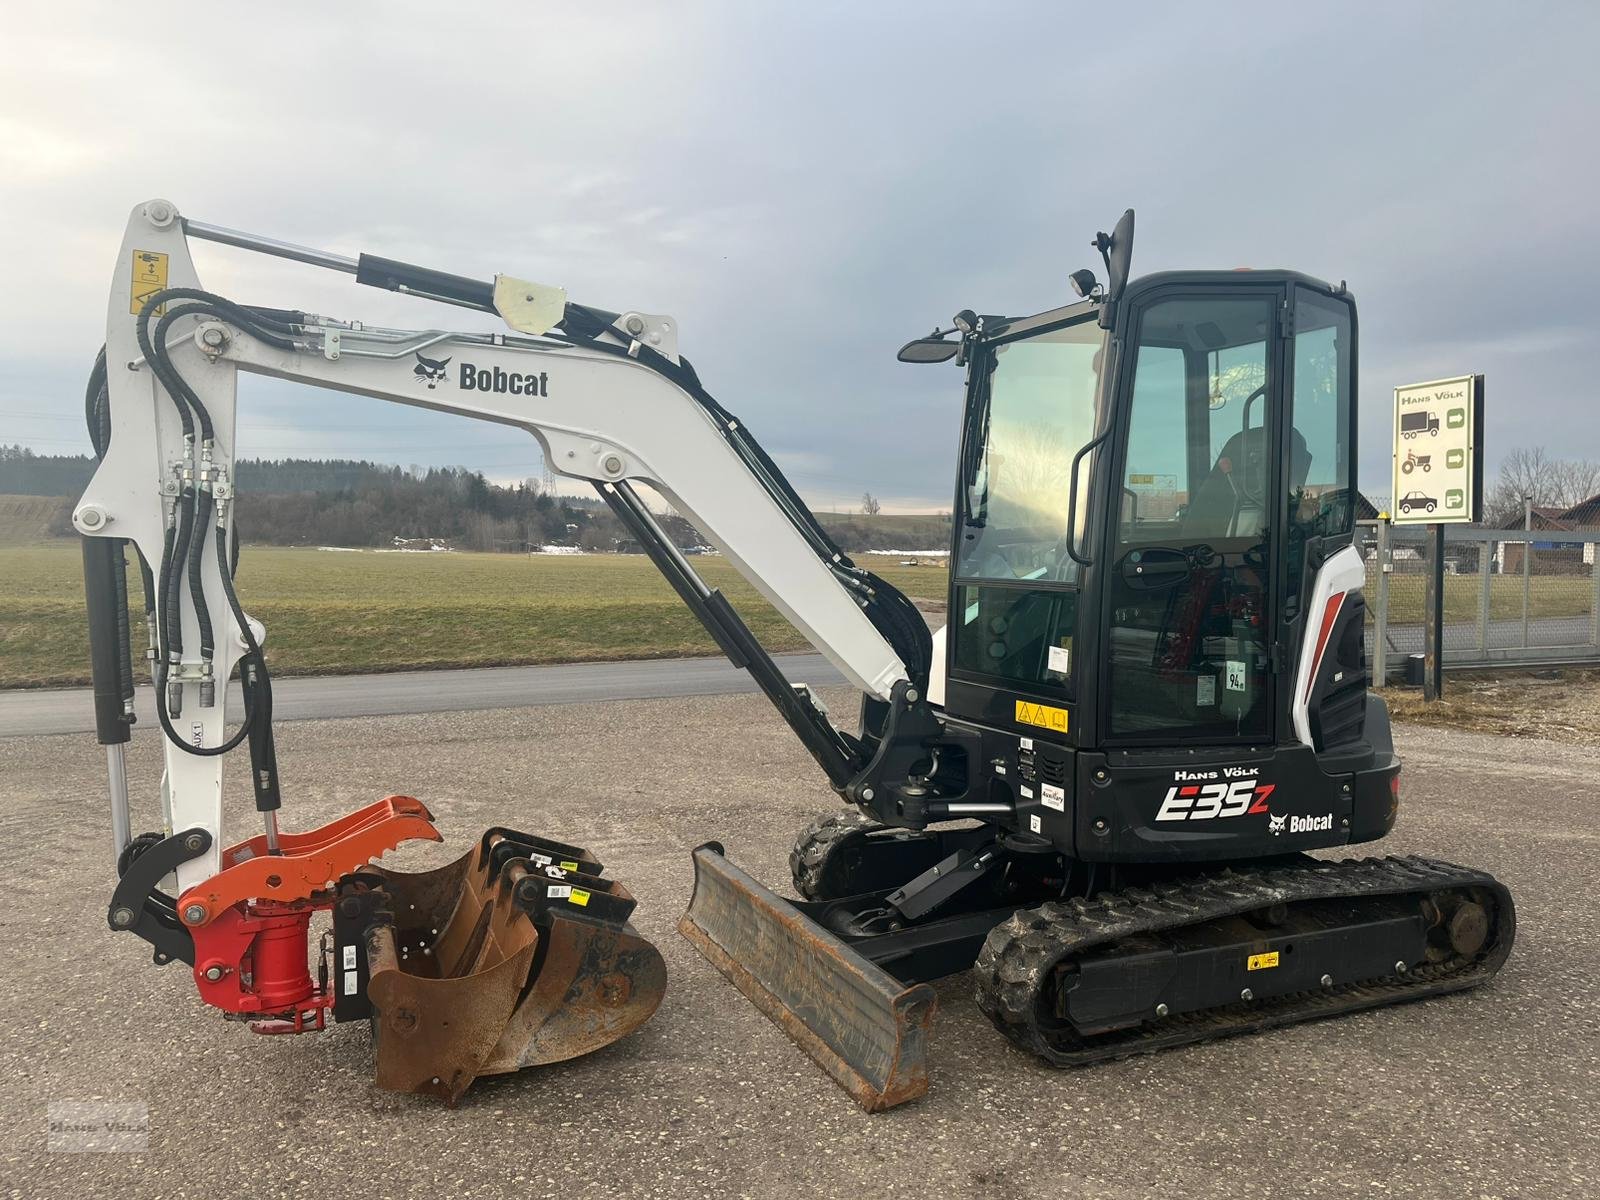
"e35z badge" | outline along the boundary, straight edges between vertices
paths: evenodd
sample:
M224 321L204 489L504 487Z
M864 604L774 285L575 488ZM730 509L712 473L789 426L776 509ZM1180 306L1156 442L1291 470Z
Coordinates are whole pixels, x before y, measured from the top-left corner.
M1270 815L1267 802L1276 785L1261 783L1252 778L1201 784L1174 784L1169 788L1156 816L1156 821L1193 821L1230 818L1246 815Z

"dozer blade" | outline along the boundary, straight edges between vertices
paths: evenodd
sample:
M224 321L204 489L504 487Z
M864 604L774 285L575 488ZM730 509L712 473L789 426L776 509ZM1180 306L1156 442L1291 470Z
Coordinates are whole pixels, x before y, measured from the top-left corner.
M658 951L627 923L636 902L622 885L600 877L602 865L584 849L504 829L490 829L475 849L452 864L427 873L407 874L374 867L342 880L334 921L346 967L352 959L344 947L354 931L366 955L366 1007L351 1002L335 1006L336 1019L372 1016L376 1041L377 1083L386 1089L438 1096L453 1105L477 1077L585 1055L633 1031L653 1014L665 991L665 968Z
M881 1111L920 1097L927 1090L926 1044L937 1004L934 990L925 984L906 986L728 861L721 846L713 841L694 850L694 894L678 929L715 966L868 1111Z

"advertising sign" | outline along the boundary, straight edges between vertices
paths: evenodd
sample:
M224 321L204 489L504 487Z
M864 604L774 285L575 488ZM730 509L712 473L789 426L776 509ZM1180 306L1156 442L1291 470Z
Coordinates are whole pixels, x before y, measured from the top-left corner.
M1481 509L1482 473L1481 434L1484 397L1484 376L1475 375L1404 386L1395 388L1391 517L1394 524L1467 523L1479 520Z

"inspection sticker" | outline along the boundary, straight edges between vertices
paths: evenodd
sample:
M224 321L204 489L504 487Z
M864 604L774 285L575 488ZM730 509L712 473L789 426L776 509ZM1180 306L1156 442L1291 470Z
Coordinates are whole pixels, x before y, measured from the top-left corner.
M1249 956L1247 960L1247 970L1252 971L1275 968L1279 965L1279 951L1273 951Z
M132 315L139 315L149 297L167 288L169 256L165 253L140 250L133 250L130 295L130 311ZM166 305L162 304L155 309L153 315L158 317L165 314Z

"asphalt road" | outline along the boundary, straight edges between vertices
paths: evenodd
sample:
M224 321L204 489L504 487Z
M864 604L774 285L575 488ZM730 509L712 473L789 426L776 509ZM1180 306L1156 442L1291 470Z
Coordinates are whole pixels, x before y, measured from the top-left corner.
M931 1045L932 1091L920 1102L868 1117L673 932L690 890L689 847L714 837L759 878L781 883L793 830L834 801L808 758L758 697L722 696L288 723L279 732L288 828L307 828L389 791L410 791L433 806L452 845L401 850L395 865L440 862L496 822L590 845L641 899L635 921L666 955L671 983L661 1012L634 1037L573 1063L479 1083L456 1111L372 1087L367 1029L357 1024L303 1037L261 1038L201 1007L181 967L154 968L141 944L104 926L109 879L100 750L83 735L0 739L0 857L8 902L0 908L0 1062L8 1102L0 1108L0 1195L137 1197L712 1196L1243 1198L1276 1196L1577 1197L1600 1195L1600 1008L1591 995L1600 972L1594 748L1402 728L1403 809L1389 852L1426 852L1494 870L1518 900L1519 943L1500 978L1472 993L1067 1073L1051 1070L1010 1049L978 1014L964 978L945 981ZM68 1154L48 1151L48 1105L86 1099L146 1106L149 1148L143 1153ZM129 754L139 828L150 825L159 768L155 738L137 737ZM255 828L240 763L233 763L230 808L240 835Z
M757 686L748 674L719 657L611 662L275 679L273 685L275 721L471 710L617 700L755 692ZM88 688L0 691L0 736L81 732L94 730L92 697ZM791 681L818 687L842 685L843 675L819 654L775 655L775 660ZM144 686L136 691L136 710L141 726L154 729L156 719L151 688ZM230 693L230 712L241 712L242 702L236 683Z

